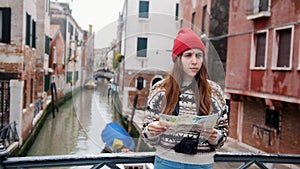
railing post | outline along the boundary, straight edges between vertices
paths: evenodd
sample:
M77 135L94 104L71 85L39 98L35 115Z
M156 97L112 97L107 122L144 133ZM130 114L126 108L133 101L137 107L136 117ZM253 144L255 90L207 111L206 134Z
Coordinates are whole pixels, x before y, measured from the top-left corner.
M3 163L4 160L8 158L7 157L9 153L6 149L7 148L4 148L0 150L0 169L5 169L6 168Z

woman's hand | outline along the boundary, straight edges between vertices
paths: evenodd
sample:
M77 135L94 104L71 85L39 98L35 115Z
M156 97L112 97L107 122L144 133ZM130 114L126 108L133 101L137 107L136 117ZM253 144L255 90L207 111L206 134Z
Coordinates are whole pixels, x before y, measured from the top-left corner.
M214 142L218 136L218 131L216 129L212 128L208 129L201 130L201 135L210 142Z
M150 123L148 126L148 130L151 135L155 136L163 134L167 129L167 127L163 126L160 125L158 121L157 121Z

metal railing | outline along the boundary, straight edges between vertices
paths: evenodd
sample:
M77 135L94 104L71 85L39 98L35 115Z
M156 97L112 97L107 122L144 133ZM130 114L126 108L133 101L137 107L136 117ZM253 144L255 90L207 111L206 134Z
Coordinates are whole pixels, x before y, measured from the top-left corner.
M0 149L2 150L6 150L12 143L20 141L19 140L19 139L16 129L16 122L13 122L8 125L4 127L0 130Z
M98 169L104 166L114 169L119 169L118 164L129 164L150 163L154 163L154 152L137 152L133 153L104 153L97 155L68 155L46 156L19 157L5 157L5 153L2 153L0 168L37 168L56 167L79 166L89 166L93 169ZM261 169L268 169L263 163L289 164L300 164L300 155L284 154L264 154L242 153L217 152L214 158L214 162L218 163L219 162L243 162L244 164L238 168L241 169L245 169L250 167L251 165L255 164Z

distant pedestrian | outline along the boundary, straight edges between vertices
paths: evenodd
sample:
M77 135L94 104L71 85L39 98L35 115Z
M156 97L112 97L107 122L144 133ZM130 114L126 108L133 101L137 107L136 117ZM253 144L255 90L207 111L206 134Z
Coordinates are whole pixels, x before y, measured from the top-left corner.
M182 28L174 41L172 57L174 63L173 68L167 77L154 85L148 97L146 116L144 120L144 124L143 133L148 143L155 145L156 153L154 166L158 169L184 168L213 169L213 158L216 148L220 148L226 140L228 132L227 107L225 101L225 96L220 86L216 83L208 79L208 72L205 64L206 48L200 38L189 28ZM185 115L196 115L200 116L214 114L218 114L218 119L214 128L194 131L192 130L180 135L174 133L170 134L166 134L168 127L162 126L159 120L161 114L164 114L181 117Z

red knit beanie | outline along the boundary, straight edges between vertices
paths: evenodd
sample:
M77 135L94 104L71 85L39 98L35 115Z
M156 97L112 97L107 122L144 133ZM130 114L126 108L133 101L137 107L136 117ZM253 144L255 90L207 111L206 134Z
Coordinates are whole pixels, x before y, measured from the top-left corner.
M201 40L190 28L184 27L185 28L181 28L175 40L174 41L172 56L173 61L174 61L176 57L183 53L185 51L193 48L197 48L201 50L205 53L206 49L206 48L202 41Z

